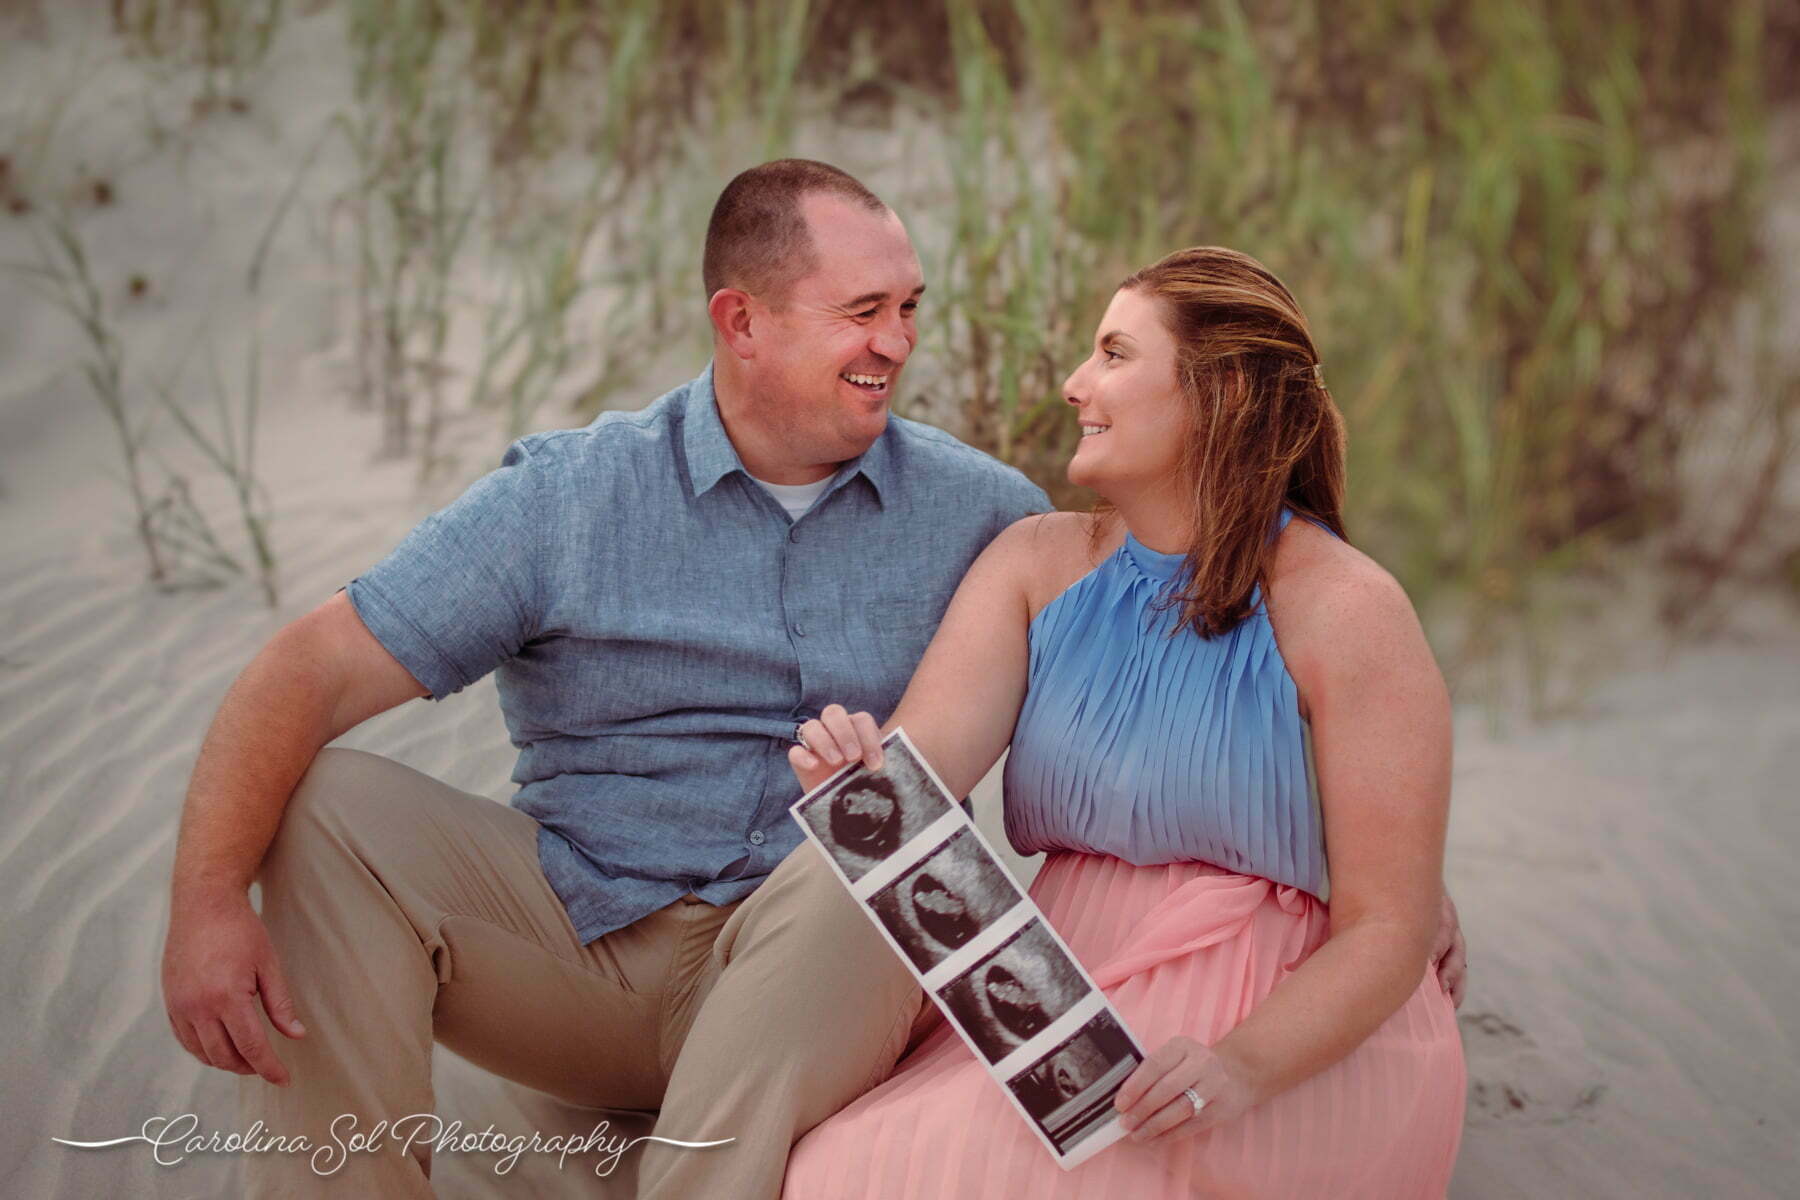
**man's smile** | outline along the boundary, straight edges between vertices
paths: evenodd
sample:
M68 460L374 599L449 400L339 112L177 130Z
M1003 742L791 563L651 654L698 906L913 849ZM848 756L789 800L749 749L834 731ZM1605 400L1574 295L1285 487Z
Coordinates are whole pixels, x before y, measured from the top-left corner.
M872 374L844 372L838 377L871 396L886 396L892 373L880 374Z

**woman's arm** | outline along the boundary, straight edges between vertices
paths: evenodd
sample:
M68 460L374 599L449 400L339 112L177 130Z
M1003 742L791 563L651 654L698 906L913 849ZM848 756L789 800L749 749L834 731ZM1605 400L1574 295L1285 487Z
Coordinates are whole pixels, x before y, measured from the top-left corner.
M1410 997L1426 971L1441 908L1441 876L1451 768L1451 719L1448 693L1406 595L1393 579L1355 551L1341 546L1272 591L1270 605L1285 656L1310 716L1332 883L1329 940L1211 1049L1194 1044L1164 1047L1121 1093L1119 1108L1144 1126L1133 1135L1144 1141L1167 1132L1194 1133L1226 1120L1323 1070L1357 1047ZM1193 1085L1207 1103L1198 1120L1181 1092Z
M1440 910L1443 854L1451 777L1451 717L1448 693L1410 604L1397 582L1371 565L1341 584L1317 591L1299 604L1295 670L1310 710L1332 885L1329 940L1221 1043L1244 1060L1261 1095L1276 1094L1344 1057L1405 1003L1423 977Z
M1025 693L1028 659L1028 583L1034 555L1042 555L1045 515L1026 517L1007 528L981 553L962 580L899 705L881 733L900 725L955 796L966 796L994 764L1011 739ZM852 716L837 704L801 729L813 752L796 745L790 752L790 762L803 787L810 790L848 762L861 757L871 766L879 764L879 737L868 714Z

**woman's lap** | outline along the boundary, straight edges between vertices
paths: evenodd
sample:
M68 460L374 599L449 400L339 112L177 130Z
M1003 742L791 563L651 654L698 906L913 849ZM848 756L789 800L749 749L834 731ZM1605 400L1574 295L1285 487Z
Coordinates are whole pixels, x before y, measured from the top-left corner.
M1432 974L1422 971L1421 985L1406 1004L1346 1059L1232 1122L1200 1136L1151 1147L1121 1141L1074 1171L1062 1172L954 1031L942 1026L882 1085L800 1140L790 1161L785 1195L797 1197L1034 1195L1441 1196L1447 1185L1461 1128L1465 1074L1453 1008ZM1148 1050L1179 1032L1211 1044L1224 1035L1325 938L1325 910L1314 900L1271 889L1231 935L1156 963L1105 988L1108 998ZM1081 855L1052 857L1031 893L1078 957L1105 984L1108 953L1180 900L1179 888L1203 873L1226 874L1194 864L1147 868Z

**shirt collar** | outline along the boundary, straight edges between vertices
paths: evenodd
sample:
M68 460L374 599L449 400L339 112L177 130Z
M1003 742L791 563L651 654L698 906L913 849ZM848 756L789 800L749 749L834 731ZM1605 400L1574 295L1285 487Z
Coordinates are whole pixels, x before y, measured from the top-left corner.
M891 414L881 434L863 454L845 464L831 490L835 491L858 473L867 481L880 507L885 507L884 492L891 478L892 462L891 442L897 436L893 422Z
M712 364L711 362L691 386L684 417L683 444L689 477L696 497L707 493L721 480L735 471L747 472L725 429L718 411ZM867 451L842 466L824 495L829 496L859 474L867 480L880 505L892 474L892 451L890 443L896 435L891 416L888 425Z
M695 497L705 494L730 472L743 469L741 461L726 432L718 412L713 379L713 366L711 362L690 387L683 424L683 447Z

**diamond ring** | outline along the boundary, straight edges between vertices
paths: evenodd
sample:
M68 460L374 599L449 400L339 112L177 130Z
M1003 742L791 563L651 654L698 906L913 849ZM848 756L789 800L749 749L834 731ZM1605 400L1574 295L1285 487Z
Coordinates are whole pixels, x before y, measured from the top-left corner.
M1195 1116L1199 1115L1205 1104L1205 1102L1193 1087L1189 1087L1184 1089L1182 1094L1189 1100L1193 1107Z

